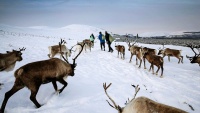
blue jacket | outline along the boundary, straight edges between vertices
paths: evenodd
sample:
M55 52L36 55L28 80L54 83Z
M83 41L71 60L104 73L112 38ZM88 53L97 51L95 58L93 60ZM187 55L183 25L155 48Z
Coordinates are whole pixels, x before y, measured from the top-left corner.
M105 39L102 39L102 34L98 34L100 35L98 37L101 43L105 43Z

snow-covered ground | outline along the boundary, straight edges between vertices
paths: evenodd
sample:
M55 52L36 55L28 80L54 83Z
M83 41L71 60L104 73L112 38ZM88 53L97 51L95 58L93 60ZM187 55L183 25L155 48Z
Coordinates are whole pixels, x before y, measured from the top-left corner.
M67 78L68 85L60 95L55 94L54 88L51 83L47 84L41 86L37 95L37 99L43 106L37 110L35 106L29 99L30 95L30 91L26 88L19 91L10 98L5 109L5 113L67 113L117 113L117 111L109 106L106 101L108 99L104 92L103 87L104 82L112 84L108 91L111 96L120 106L124 106L125 101L129 98L132 98L135 92L131 84L139 85L141 89L137 95L137 97L141 96L145 96L155 101L179 108L191 113L200 113L200 68L198 64L190 64L188 59L185 58L186 54L191 56L195 54L188 48L184 47L169 45L165 46L176 49L181 49L184 57L184 64L178 64L178 59L172 57L169 63L167 57L164 58L164 77L161 78L144 69L142 63L142 68L139 69L137 65L135 65L135 55L133 58L131 63L129 63L130 53L127 49L127 44L123 42L119 43L126 47L125 61L117 57L117 50L110 54L106 44L106 51L101 51L99 41L96 37L95 44L91 51L84 52L77 58L77 66L75 72L75 76ZM89 37L92 32L97 37L99 31L105 32L105 30L89 26L81 25L73 25L60 28L52 28L41 26L25 28L0 25L0 53L4 53L13 49L25 47L26 49L23 53L23 59L21 62L17 62L14 70L10 72L0 72L0 83L4 83L0 91L0 105L3 101L5 92L11 89L15 80L13 74L16 69L28 63L48 59L48 46L55 45L59 43L61 37L67 41L67 47L70 48L78 42ZM158 49L162 45L139 44L139 45ZM68 59L71 63L74 55ZM63 85L57 83L60 89ZM147 68L150 66L148 62L146 62ZM194 109L194 112L189 106L190 104ZM115 42L111 45L114 49Z

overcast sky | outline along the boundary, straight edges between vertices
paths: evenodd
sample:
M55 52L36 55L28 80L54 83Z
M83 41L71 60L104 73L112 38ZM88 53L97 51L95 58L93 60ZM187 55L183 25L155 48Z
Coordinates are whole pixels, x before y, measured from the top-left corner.
M121 34L130 33L157 32L165 32L188 31L200 31L200 0L0 0L0 23L15 26L22 26L26 27L31 26L43 26L58 27L62 27L73 24L83 24L105 29L114 33L119 33Z

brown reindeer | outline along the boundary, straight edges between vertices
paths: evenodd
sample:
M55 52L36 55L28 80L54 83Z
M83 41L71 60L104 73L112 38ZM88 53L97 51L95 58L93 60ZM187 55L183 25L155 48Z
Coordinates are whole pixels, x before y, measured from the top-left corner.
M103 85L103 87L105 92L107 96L113 104L113 105L107 100L106 100L110 106L118 111L118 113L185 113L187 112L182 110L178 108L176 108L171 106L156 102L146 97L139 97L135 99L136 95L140 89L138 85L136 86L132 85L134 88L135 86L135 93L133 99L127 103L125 107L121 107L115 103L115 101L108 95L107 90L111 85L111 83L107 86L105 82Z
M179 59L178 63L180 63L180 60L182 64L183 62L183 56L181 54L181 50L179 50L167 48L164 49L164 45L163 44L163 49L160 49L158 53L158 55L162 54L164 59L165 56L168 56L168 61L170 61L170 56L173 56Z
M119 52L121 56L121 59L125 59L125 47L122 45L115 45L115 48L118 52L118 56L116 57L119 57ZM123 55L123 56L122 57L122 55Z
M186 55L186 59L187 57L190 61L190 63L198 63L200 67L200 45L198 46L188 45L186 46L192 49L192 50L195 54L195 56L190 57ZM195 48L199 51L198 55L195 50L194 51Z
M141 67L142 59L142 48L134 45L136 42L131 45L130 46L130 41L128 44L129 48L128 50L132 53L131 54L130 61L128 62L131 62L133 55L136 55L136 65L138 65L138 58L140 61L139 69Z
M147 47L143 47L142 50L142 54L144 55L144 53L148 52L150 54L156 55L156 51L157 53L156 49L149 48ZM146 69L145 60L145 58L143 56L144 65L144 69Z
M89 49L91 53L91 48L94 46L92 42L88 39L86 39L82 41L84 42L82 43L85 43L84 49L85 47L85 53L87 48L88 49Z
M163 64L164 62L162 57L157 55L151 54L153 53L145 52L143 58L149 60L147 61L151 64L150 67L149 71L151 71L151 68L154 75L154 66L155 64L158 68L156 72L156 76L158 73L158 72L160 69L161 67L161 76L160 77L164 76L163 75ZM145 64L145 60L144 59L144 63ZM144 66L146 69L146 67L144 64Z
M62 92L67 85L68 83L63 79L66 77L75 75L74 71L76 66L75 59L79 56L83 49L83 47L81 44L82 49L79 53L73 60L73 64L71 64L65 59L63 55L62 56L65 61L62 60L57 58L52 58L48 60L39 61L30 63L23 66L16 70L14 74L15 78L16 78L15 81L14 85L11 90L5 93L5 95L1 108L1 113L3 113L8 100L12 95L21 89L25 87L27 87L31 92L30 100L35 104L37 108L41 107L41 106L36 99L36 96L41 85L44 84L51 82L52 82L54 89L60 93ZM63 86L62 88L58 90L57 87L56 81L57 81L64 85ZM60 43L59 44L61 50L61 47L62 43ZM62 42L62 38L61 41Z
M11 51L12 52L8 51L6 52L8 53L4 54L0 53L0 71L12 71L14 68L17 61L22 61L23 57L22 59L22 51L25 51L26 48L23 47L21 50L19 47L19 51L15 50Z
M73 46L71 49L69 49L63 44L66 44L66 41L62 40L63 41L61 46L61 49L60 48L60 46L58 45L50 46L48 47L49 51L48 57L51 58L52 58L57 54L59 54L61 53L61 50L62 49L62 51L65 55L65 59L66 57L67 61L69 56L70 58L72 51ZM62 56L60 55L60 59Z

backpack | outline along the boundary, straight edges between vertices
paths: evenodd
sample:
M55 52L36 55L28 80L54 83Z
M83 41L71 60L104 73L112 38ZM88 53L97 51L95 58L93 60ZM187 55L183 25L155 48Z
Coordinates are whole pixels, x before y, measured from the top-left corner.
M105 40L105 37L102 33L102 40Z
M112 43L115 39L110 35L109 36L109 41Z

